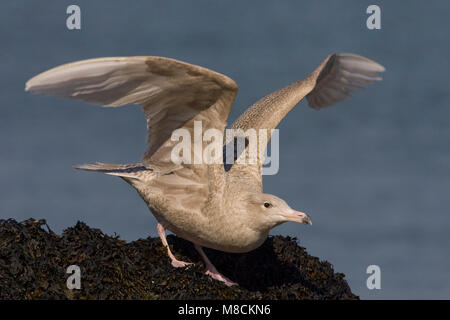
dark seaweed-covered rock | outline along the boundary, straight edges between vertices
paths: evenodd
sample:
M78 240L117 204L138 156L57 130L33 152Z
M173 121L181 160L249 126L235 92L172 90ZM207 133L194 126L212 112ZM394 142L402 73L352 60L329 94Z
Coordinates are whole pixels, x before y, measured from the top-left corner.
M178 258L196 263L187 269L172 268L160 239L154 238L141 239L128 243L116 237L105 235L99 230L89 228L85 223L79 222L59 235L51 231L44 220L29 219L20 223L10 219L0 221L0 299L357 299L350 289L342 274L334 273L331 265L307 254L303 247L298 246L296 239L278 236L270 237L260 248L245 254L231 254L205 249L211 260L221 272L241 285L229 287L204 275L204 267L191 243L174 236L168 236L168 240ZM69 265L78 265L81 270L81 289L67 289L66 282L68 276L66 270Z

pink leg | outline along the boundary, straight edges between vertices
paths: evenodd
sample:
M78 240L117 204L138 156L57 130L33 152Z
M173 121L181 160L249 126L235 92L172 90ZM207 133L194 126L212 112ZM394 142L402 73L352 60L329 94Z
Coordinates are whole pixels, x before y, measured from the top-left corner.
M157 229L158 233L162 241L163 245L167 248L168 254L171 260L171 263L173 267L185 267L192 264L193 263L190 263L178 260L175 257L172 253L166 239L165 230L165 228L159 223L158 222Z
M232 281L220 273L218 271L208 258L204 252L201 246L194 244L195 247L203 259L206 265L207 270L205 274L209 275L210 276L214 279L224 282L225 285L229 286L238 285L238 284Z

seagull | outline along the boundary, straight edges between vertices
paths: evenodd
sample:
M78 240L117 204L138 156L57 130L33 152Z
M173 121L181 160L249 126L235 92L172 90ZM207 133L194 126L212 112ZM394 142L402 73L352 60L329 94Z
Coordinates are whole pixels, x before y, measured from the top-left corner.
M25 90L45 95L76 99L108 107L115 107L136 104L142 107L147 123L147 147L140 163L132 164L116 164L98 163L75 166L76 169L99 172L120 177L135 188L157 220L157 231L174 267L188 267L191 263L178 260L171 251L166 239L166 229L193 243L205 263L206 274L228 286L237 284L219 272L203 251L203 247L234 253L248 252L260 246L266 239L270 229L285 222L291 221L303 224L311 224L311 219L307 214L293 209L281 198L263 192L262 179L262 157L253 163L236 161L228 168L222 163L174 162L171 153L178 142L170 137L178 129L185 129L193 138L195 123L200 122L203 130L214 129L224 133L228 116L238 90L237 84L227 76L202 67L165 57L150 56L112 57L91 59L65 64L42 73L30 79L26 84ZM354 92L375 81L381 80L379 73L385 70L383 66L365 57L348 53L339 53L330 55L308 76L262 98L247 109L229 128L243 131L264 129L271 133L290 110L306 97L310 107L317 110L333 105L347 98ZM206 148L208 142L201 138L196 144ZM249 153L247 144L245 151L235 156L234 160ZM268 140L259 146L259 150L266 148Z

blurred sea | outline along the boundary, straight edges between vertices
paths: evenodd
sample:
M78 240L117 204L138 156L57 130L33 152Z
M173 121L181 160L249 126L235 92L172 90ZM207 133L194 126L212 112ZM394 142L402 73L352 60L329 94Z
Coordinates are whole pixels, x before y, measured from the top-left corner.
M376 1L381 8L382 30L366 29L366 9L372 1L223 1L98 1L77 0L82 16L82 30L69 32L66 27L66 8L73 2L6 0L0 6L0 89L0 218L45 218L55 231L59 232L81 220L110 234L117 233L127 240L156 235L156 221L134 190L120 179L100 174L74 171L71 165L101 161L115 163L132 163L140 159L145 145L145 120L139 107L127 107L107 110L80 102L32 95L24 92L25 81L40 72L63 63L94 57L144 55L167 56L203 66L228 75L240 85L240 91L230 117L230 123L259 98L308 74L331 52L354 52L371 58L386 66L385 79L335 107L317 112L300 103L280 125L280 170L277 175L264 177L265 191L282 197L295 209L309 213L315 223L310 227L291 223L275 228L272 233L297 236L311 254L333 263L335 270L345 274L353 291L365 299L436 299L450 298L450 98L448 86L450 82L449 1ZM368 290L366 268L373 263L381 268L381 290Z

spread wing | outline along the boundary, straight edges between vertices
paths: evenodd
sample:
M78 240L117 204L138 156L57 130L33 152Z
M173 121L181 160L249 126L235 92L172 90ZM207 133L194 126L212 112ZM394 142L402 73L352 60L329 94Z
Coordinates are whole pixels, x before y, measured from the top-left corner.
M148 130L147 147L142 161L144 165L157 171L167 172L180 167L171 161L170 155L173 145L179 142L170 140L173 130L184 127L194 138L193 129L194 121L202 121L202 130L214 128L223 132L229 112L237 92L237 85L233 80L223 75L201 67L164 57L141 56L135 57L101 58L80 61L63 65L44 72L30 79L26 84L26 90L46 95L83 100L88 102L110 107L116 107L131 104L137 104L142 107L146 117Z
M352 93L375 81L381 80L379 73L385 71L384 67L374 61L358 55L347 53L331 54L307 77L264 97L249 108L232 124L231 128L246 131L250 129L258 130L266 129L270 140L271 130L276 128L281 121L294 106L301 100L306 97L311 108L319 109L333 105L351 96ZM258 158L258 163L253 165L242 165L235 163L231 169L231 174L237 173L241 176L251 177L254 187L262 191L261 167L264 159ZM267 143L259 143L258 148L266 148ZM265 151L259 149L257 154L261 154ZM248 156L248 149L246 154L242 153L241 156Z

